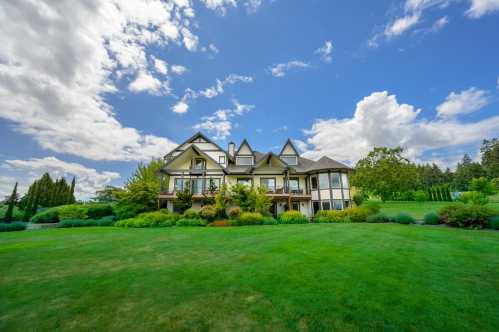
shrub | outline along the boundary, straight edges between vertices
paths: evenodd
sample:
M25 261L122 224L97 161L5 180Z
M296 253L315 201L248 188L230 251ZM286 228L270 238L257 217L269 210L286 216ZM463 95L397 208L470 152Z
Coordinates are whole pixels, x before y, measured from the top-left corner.
M315 218L314 217L314 222L321 223L343 223L351 221L347 218L347 214L345 210L341 211L337 210L322 210L317 212Z
M59 220L85 219L89 218L88 217L87 213L88 209L85 206L81 205L74 204L70 205L66 205L60 206L53 209L57 209L58 213Z
M485 227L488 223L488 219L493 216L498 214L498 212L490 208L484 206L478 205L467 205L458 203L446 206L439 211L439 216L442 221L446 224L456 227L462 227L481 228Z
M488 223L489 227L496 230L499 230L499 215L497 215L489 218Z
M243 212L238 219L238 224L242 226L247 225L261 225L263 222L263 217L261 213L255 212Z
M216 220L208 225L208 226L215 227L227 227L234 226L233 222L229 220Z
M205 219L210 222L214 220L217 216L217 211L214 205L206 205L204 206L203 206L199 213L199 216L204 219Z
M229 218L232 219L238 219L240 217L241 213L242 212L240 207L231 207L228 212Z
M88 204L84 206L87 208L87 214L89 219L99 219L103 217L110 216L114 214L112 206L109 204Z
M102 218L101 218L97 220L98 227L99 226L113 226L115 222L116 219L115 216L107 216Z
M17 207L14 207L13 211L12 220L22 221L24 216L24 212ZM7 211L8 207L8 205L0 205L0 220L3 220Z
M77 219L70 220L72 219L68 219L60 222L57 226L59 228L83 227L90 227L99 226L97 221L91 219L87 220Z
M206 226L207 224L207 222L205 220L197 218L190 218L192 219L186 218L182 218L177 221L176 225L185 227L186 226Z
M361 193L355 193L352 198L356 206L361 206L365 199L365 195Z
M263 225L275 225L279 224L279 221L276 219L272 217L266 216L268 217L264 217L263 221Z
M55 223L59 222L59 219L58 210L53 208L38 213L33 216L30 220L32 223Z
M422 190L418 190L413 193L413 197L415 201L420 203L424 202L428 200L428 196L426 192Z
M367 202L361 207L367 210L368 215L379 213L381 209L381 205L377 202L369 201L371 202Z
M27 223L16 221L18 222L4 223L0 223L0 232L18 231L25 230L27 225L25 224Z
M139 213L144 212L144 206L139 204L128 203L124 201L120 202L119 202L114 206L113 211L115 215L116 215L118 220L127 219L133 218L139 214Z
M199 217L199 213L195 210L191 208L188 209L183 212L183 217L186 219L198 219Z
M168 214L158 211L154 211L156 212L149 212L141 213L141 214L137 216L137 218L142 219L146 221L151 225L147 227L164 226L169 226L174 225L179 218L179 216L175 214Z
M393 218L383 213L379 212L378 213L367 216L366 221L366 222L371 223L384 223L393 222Z
M400 214L396 215L394 220L396 223L403 224L413 224L415 221L415 219L410 215L406 213L398 213Z
M299 211L294 210L290 210L280 214L279 219L280 223L285 224L304 224L309 222L308 218Z
M366 222L367 218L370 214L374 214L376 212L373 212L368 208L364 206L360 207L355 207L349 208L345 210L346 214L349 218L351 222L357 223L362 222Z
M440 223L438 214L434 212L429 212L431 213L427 213L424 217L424 224L429 225L437 225Z
M470 204L479 205L486 205L489 201L487 195L479 192L473 191L468 192L462 193L460 197L459 196L459 201L465 204L472 203Z

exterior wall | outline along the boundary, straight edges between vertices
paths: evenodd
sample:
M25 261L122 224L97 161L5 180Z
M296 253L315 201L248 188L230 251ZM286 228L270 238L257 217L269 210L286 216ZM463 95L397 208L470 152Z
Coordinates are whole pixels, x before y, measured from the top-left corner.
M286 144L286 145L283 150L282 154L285 155L296 155L296 153L293 148L292 148L290 144Z
M247 144L245 144L241 146L239 151L238 154L239 155L252 155L252 151L250 149Z
M342 208L345 208L347 205L351 207L351 197L349 183L348 174L344 173L340 173L340 187L336 188L331 188L331 182L329 182L329 188L325 189L321 189L311 190L312 200L310 201L314 202L315 201L321 202L320 206L322 210L322 202L327 201L330 203L331 209L333 208L333 201L342 201ZM329 172L325 171L324 172L320 172L320 174L329 174ZM311 204L311 213L313 213L312 208L312 202ZM339 172L331 172L331 174L337 173ZM316 174L316 175L318 179L318 174ZM311 189L311 182L310 187Z

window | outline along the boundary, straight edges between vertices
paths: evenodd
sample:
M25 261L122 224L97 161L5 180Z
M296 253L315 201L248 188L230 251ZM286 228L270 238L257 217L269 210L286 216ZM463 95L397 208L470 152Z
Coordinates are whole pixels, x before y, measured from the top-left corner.
M344 208L348 208L350 205L350 201L349 200L345 200L344 203Z
M331 187L334 188L340 188L341 186L340 174L338 173L331 173Z
M311 186L312 190L317 190L318 186L317 178L318 177L314 176L311 179Z
M327 173L322 173L320 174L319 175L319 188L322 189L329 189L329 177Z
M204 179L200 178L195 178L197 179L192 179L192 191L191 191L193 195L198 195L203 193L203 185Z
M299 191L299 178L295 178L297 177L293 178L289 178L288 183L290 193L291 192L295 192Z
M322 210L329 210L331 209L330 202L331 201L322 201Z
M279 158L287 164L290 165L297 165L297 156L282 156Z
M298 202L293 202L291 203L292 209L292 210L299 211L300 211L300 203Z
M204 170L206 167L206 161L204 159L200 158L197 158L194 160L193 169L198 170Z
M237 157L236 158L236 165L249 166L253 165L253 157L251 156L239 156Z
M265 188L268 190L266 191L274 192L276 188L276 179L274 178L261 178L260 181L260 185Z
M225 156L221 155L223 156L219 156L219 164L223 164L221 165L225 164Z
M238 178L237 181L238 184L242 184L250 187L252 186L252 179L250 178Z
M348 178L347 174L343 173L341 174L342 178L342 184L343 188L349 188Z
M314 216L320 209L320 202L316 201L314 201L313 204L313 210Z
M175 180L174 186L174 190L177 191L182 191L186 188L189 188L189 179L177 178Z
M205 191L210 191L210 184L211 184L215 187L211 188L213 191L217 191L220 187L220 179L218 178L206 178L205 181Z
M343 208L342 204L342 200L333 200L333 209L336 210L342 210Z

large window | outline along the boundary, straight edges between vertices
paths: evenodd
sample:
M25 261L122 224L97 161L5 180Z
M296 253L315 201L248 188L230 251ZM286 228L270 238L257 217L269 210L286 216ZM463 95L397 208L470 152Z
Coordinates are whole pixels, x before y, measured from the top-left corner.
M289 191L291 192L295 192L299 191L299 178L294 177L290 177L288 181L289 185Z
M330 201L322 201L322 210L331 210Z
M297 156L282 156L279 158L287 164L290 165L297 165L298 163L298 161Z
M220 187L220 179L218 178L206 178L205 181L205 191L210 191L210 185L214 186L212 187L213 191L217 191Z
M342 210L343 206L342 205L342 200L333 200L333 209L336 210Z
M219 164L224 165L226 162L225 156L224 155L220 155L222 156L219 156Z
M189 188L189 179L176 178L175 181L174 186L174 190L177 191L182 191L186 188Z
M317 178L318 177L314 176L312 177L311 178L311 188L312 190L316 190L318 187L318 183Z
M195 195L199 195L203 193L203 185L204 179L202 178L191 179L192 183L192 194Z
M331 173L331 187L334 188L341 188L341 184L340 175L339 173Z
M196 170L202 170L206 169L206 161L204 159L200 158L196 158L194 161L193 166L192 168Z
M250 178L238 178L237 181L238 184L242 184L250 187L252 186L252 179Z
M300 203L298 202L292 202L291 205L292 210L299 211L300 211Z
M341 174L342 178L342 184L343 188L349 188L348 178L347 174L343 173Z
M319 189L329 189L329 177L327 173L323 173L319 174Z
M274 178L261 178L260 181L260 185L263 187L267 189L267 191L274 192L275 192L276 186L276 179Z
M249 166L253 165L253 157L251 156L239 156L237 157L236 158L236 164L238 165L245 166Z
M318 201L314 201L313 204L313 210L314 216L320 209L320 202Z

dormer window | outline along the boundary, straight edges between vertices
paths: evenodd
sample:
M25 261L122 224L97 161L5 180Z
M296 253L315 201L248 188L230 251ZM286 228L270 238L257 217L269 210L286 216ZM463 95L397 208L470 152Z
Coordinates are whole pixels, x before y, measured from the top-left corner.
M253 165L253 157L251 156L237 156L236 159L236 165L245 166L249 166Z
M202 170L206 169L206 160L202 158L195 158L193 162L192 169L198 170Z
M288 165L296 165L298 164L298 160L297 156L281 156L280 159Z

